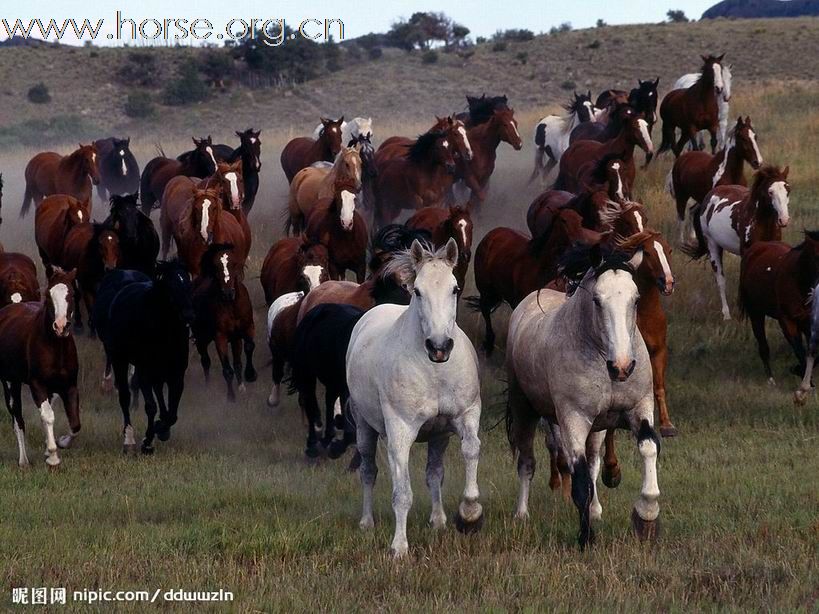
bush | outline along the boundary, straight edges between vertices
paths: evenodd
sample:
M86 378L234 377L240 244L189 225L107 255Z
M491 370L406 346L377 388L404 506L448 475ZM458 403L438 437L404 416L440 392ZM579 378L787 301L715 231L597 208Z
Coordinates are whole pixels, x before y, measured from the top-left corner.
M549 34L553 35L566 32L570 32L573 28L571 22L564 22L557 26L550 27Z
M565 90L575 90L577 86L575 82L571 80L566 80L561 83L560 87Z
M45 104L51 102L51 97L47 86L42 81L29 89L27 95L30 102L37 104Z
M432 64L438 62L438 55L436 51L432 50L428 50L422 54L421 59L424 64Z
M487 42L487 38L482 36L479 36L475 39L477 45L478 44L483 44Z
M690 20L686 16L683 10L674 10L672 9L667 12L667 17L669 22L674 23L686 23Z
M601 41L597 39L595 39L595 40L588 44L586 48L593 49L597 49L601 47Z
M129 93L124 106L124 111L127 116L133 118L145 118L153 115L155 110L151 96L148 92L140 91L135 91Z
M533 40L535 35L531 30L525 29L506 29L508 30L498 31L493 35L493 40L502 40L516 42L524 42Z
M608 24L601 18L597 20L596 25L597 28L602 28L607 26Z
M180 106L200 102L207 99L209 92L207 87L203 80L200 78L197 65L195 61L189 60L179 69L179 76L168 83L163 91L162 100L163 104L171 106Z
M522 64L526 64L528 60L528 52L523 51L516 53L516 59Z
M133 86L154 87L159 85L163 79L163 75L159 65L154 54L148 51L134 51L129 53L125 62L121 65L117 71L117 77L124 85Z
M222 82L232 72L232 59L228 52L224 50L208 50L201 62L201 70L212 82Z
M383 51L381 47L374 47L368 50L368 56L370 60L376 60L380 59L383 55Z
M506 50L508 45L505 41L503 41L499 40L494 43L491 49L494 52L501 52Z

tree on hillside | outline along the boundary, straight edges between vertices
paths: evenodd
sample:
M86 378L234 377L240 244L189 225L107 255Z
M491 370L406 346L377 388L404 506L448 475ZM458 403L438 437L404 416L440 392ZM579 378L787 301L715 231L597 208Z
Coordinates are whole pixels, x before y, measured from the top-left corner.
M386 45L412 51L416 49L429 50L436 43L443 44L446 49L463 46L469 33L469 29L464 26L453 21L443 13L427 12L416 12L407 20L402 19L394 23L386 36Z
M278 46L265 45L264 40L250 39L243 41L240 53L249 69L262 71L274 75L281 81L301 82L314 78L320 74L325 66L325 61L335 55L328 48L302 36L293 36L294 32L290 27L285 26L284 38L287 42ZM325 45L336 46L335 42L329 41Z
M672 9L667 12L667 17L669 22L674 23L686 23L690 21L686 16L683 10L676 10Z

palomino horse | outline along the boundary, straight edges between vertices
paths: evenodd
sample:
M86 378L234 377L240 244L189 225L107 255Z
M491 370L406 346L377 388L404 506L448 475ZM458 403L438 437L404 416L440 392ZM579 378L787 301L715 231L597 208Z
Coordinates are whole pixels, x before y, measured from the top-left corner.
M355 117L350 122L342 121L341 125L342 145L351 146L361 138L371 140L373 136L372 123L372 118ZM322 122L314 128L313 138L318 140L324 127Z
M651 381L651 367L646 345L635 327L638 292L633 275L642 257L642 251L631 257L618 252L603 256L598 245L569 253L564 261L564 272L575 280L570 295L548 289L533 292L515 309L510 320L506 362L509 388L506 423L509 442L518 456L518 476L521 483L515 517L528 518L529 490L535 467L533 442L539 420L544 417L549 423L552 437L568 460L572 475L571 495L579 514L578 544L583 548L595 542L591 522L602 516L596 483L601 464L600 451L606 428L628 428L635 437L643 463L643 481L640 496L633 507L632 522L636 534L642 539L656 538L659 528L659 493L656 462L661 442L653 427L654 402Z
M700 203L712 188L722 185L747 185L744 173L744 163L747 161L755 171L761 166L763 160L750 119L739 117L735 126L729 134L724 149L714 155L701 151L684 152L676 160L667 180L667 188L676 202L678 219L680 220L681 240L684 240L683 231L683 224L689 199L693 199L696 203Z
M730 107L729 103L731 98L732 84L732 64L721 64L721 69L723 85L721 93L717 93L717 99L719 111L719 129L717 146L720 150L725 146L730 112ZM672 89L674 90L685 89L695 84L701 78L701 73L689 73L679 78L675 83ZM698 133L699 149L704 149L703 132Z
M260 281L265 297L265 303L269 306L282 295L298 291L306 291L329 279L329 255L326 247L319 243L313 243L303 236L282 238L271 246L263 262L260 275Z
M97 192L101 200L107 203L111 195L124 195L138 192L140 185L140 172L138 163L130 149L130 138L121 139L114 137L97 140L93 144L97 151L100 180L97 186Z
M253 382L258 378L252 360L255 347L255 329L252 305L248 291L242 280L244 263L233 257L233 245L215 243L207 247L200 264L200 275L193 284L192 301L195 314L191 329L200 358L206 382L209 380L211 361L208 350L210 343L214 343L227 386L227 399L235 402L234 378L240 391L245 391L244 381ZM243 373L241 356L244 351L246 363ZM233 365L229 357L229 349L232 353Z
M26 187L20 217L26 216L33 201L37 207L45 197L59 194L71 196L82 202L91 202L92 192L92 184L97 185L100 180L97 151L94 145L81 145L71 155L63 156L54 152L39 153L30 160L25 169Z
M23 383L29 386L34 403L38 407L46 439L46 464L53 468L61 464L57 447L68 448L80 432L79 396L77 384L78 364L76 345L70 329L75 271L66 273L56 268L50 277L43 302L18 302L0 309L0 375L7 407L13 419L19 452L19 467L29 466L25 441L25 425L22 412L21 391ZM54 435L54 414L51 404L52 395L58 395L62 399L71 431L57 440Z
M418 211L409 218L405 224L409 228L415 230L424 230L430 233L434 247L439 248L444 247L450 238L455 239L458 249L459 259L454 271L459 288L459 296L463 291L466 281L466 276L471 258L473 238L473 223L468 208L460 206L454 206L447 209L436 207L426 207Z
M115 230L119 237L121 254L120 267L125 269L141 271L147 275L152 275L160 247L160 242L158 234L149 216L144 214L138 206L138 194L132 194L121 196L115 195L111 197L110 213L104 223Z
M34 301L40 301L40 291L37 276L36 266L32 259L22 253L8 252L0 252L0 307L15 303Z
M148 423L141 449L143 454L152 454L154 435L162 441L169 440L171 427L176 423L178 409L184 388L184 379L188 364L189 326L194 317L191 299L191 282L188 274L178 263L159 263L155 280L131 283L121 288L112 299L104 328L98 321L98 331L112 366L124 422L124 450L135 450L136 444L130 415L131 395L128 378L129 365L133 365L140 390L144 398ZM105 277L100 288L101 294L109 278ZM159 420L155 421L158 403ZM167 403L164 392L167 386Z
M760 241L748 247L742 255L739 290L739 306L742 313L750 319L758 350L769 383L773 384L774 380L770 365L770 353L765 330L765 317L777 320L784 335L795 355L797 363L792 372L798 375L808 372L807 383L810 387L810 374L806 369L806 355L803 343L803 335L809 342L812 338L812 312L816 303L816 298L813 292L819 273L819 232L805 231L804 242L794 247L778 241Z
M412 501L409 467L409 452L415 440L428 440L427 482L432 498L431 525L441 529L447 520L442 504L443 458L450 433L454 431L461 438L466 478L463 496L455 518L455 526L462 532L478 531L483 524L483 511L479 501L477 474L480 446L479 437L481 405L477 355L469 339L456 323L457 284L452 271L457 262L457 246L452 238L445 247L432 253L415 241L409 251L395 255L387 266L388 271L397 274L413 294L409 306L389 305L376 306L361 317L353 330L346 356L351 412L356 422L358 450L361 456L360 474L363 488L363 504L360 528L367 529L373 527L372 498L377 469L375 459L378 436L385 436L392 478L395 531L391 549L396 558L407 554L406 520Z
M427 206L440 206L445 202L454 180L455 159L445 131L423 133L406 151L402 156L387 159L380 163L376 154L378 176L376 180L374 223L379 228L393 221L403 209L415 210Z
M289 184L298 172L316 162L322 161L333 161L340 150L342 145L342 139L341 126L344 122L343 117L337 120L321 118L322 128L319 136L315 139L308 137L297 137L289 141L282 150L281 157L281 164Z
M698 148L695 138L699 131L705 129L710 132L712 153L716 151L719 116L718 99L724 87L721 64L724 54L718 57L710 56L702 56L703 62L700 78L687 89L673 90L666 95L660 106L660 115L663 120L662 141L658 154L671 149L676 157L680 155L686 143L690 142L693 148ZM676 139L676 131L679 127L681 134L679 140Z
M740 256L749 246L758 241L781 241L782 228L788 225L790 219L788 210L790 189L787 179L789 167L783 169L767 164L757 171L752 188L736 185L725 185L714 188L692 212L696 243L682 246L682 250L695 260L708 255L716 280L721 300L723 319L730 320L730 312L726 295L726 286L722 260L724 250Z
M49 276L51 265L59 263L67 235L74 226L90 220L91 199L82 202L69 195L57 194L44 199L37 208L35 214L35 241L44 266Z
M143 170L140 180L140 193L143 212L148 216L157 203L161 201L166 185L176 176L197 177L206 177L212 175L216 170L217 162L213 148L212 137L202 139L192 139L195 146L193 150L186 155L181 156L182 160L166 158L162 155L150 160Z
M343 147L330 168L310 166L299 171L294 177L290 184L288 204L289 215L285 224L285 230L287 234L297 234L302 232L313 208L318 201L334 197L336 183L342 183L353 186L352 194L357 194L361 190L362 170L362 162L356 147Z
M539 176L544 184L549 173L558 163L563 153L569 146L569 137L573 130L580 124L593 121L596 109L591 101L591 91L587 93L578 95L575 91L573 99L564 107L568 112L567 116L550 115L541 119L536 126L534 135L535 153L534 169L529 179L529 183ZM544 165L544 157L548 157Z
M619 173L623 184L623 192L626 198L630 198L636 173L634 158L634 149L637 145L647 153L653 152L653 147L646 120L632 112L627 117L618 136L604 143L588 140L575 141L564 153L560 161L560 170L553 188L575 193L581 191L588 175L592 173L599 162L608 156L616 157L623 163Z

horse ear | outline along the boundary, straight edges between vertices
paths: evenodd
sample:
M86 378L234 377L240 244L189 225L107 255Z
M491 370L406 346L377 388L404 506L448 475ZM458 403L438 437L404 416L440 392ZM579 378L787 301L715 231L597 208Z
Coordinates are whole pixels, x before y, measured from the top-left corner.
M70 283L74 282L76 278L77 270L78 269L74 268L69 271L66 274L67 279Z
M344 116L342 115L339 119L337 123L340 125L344 123Z
M701 60L702 58L703 62L707 62L708 60L708 56L702 55L701 56Z
M199 142L196 137L191 137L193 142L195 146L198 146L199 144Z
M784 179L787 179L789 172L789 165L785 167L785 168L783 171L783 175Z
M415 239L412 244L410 250L410 255L412 260L412 264L416 269L423 259L424 253L424 249L419 241Z
M660 77L659 76L655 79L654 84L655 88L656 87L658 86L660 81Z
M722 54L716 58L718 62L721 62L723 59L725 55L725 53Z
M643 260L644 253L642 249L638 249L631 258L628 262L630 268L635 271L639 268Z
M643 81L643 80L638 78L638 85L641 86L642 86L644 82Z
M235 131L236 136L240 137L241 138L243 133L239 132L240 131Z
M454 238L450 237L445 247L445 258L447 265L453 268L456 266L458 259L458 249L457 244Z

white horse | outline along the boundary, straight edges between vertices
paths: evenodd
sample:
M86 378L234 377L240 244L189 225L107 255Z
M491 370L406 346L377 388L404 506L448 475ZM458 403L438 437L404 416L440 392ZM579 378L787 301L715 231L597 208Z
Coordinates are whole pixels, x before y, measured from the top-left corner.
M730 105L732 81L732 64L720 64L721 70L722 90L717 95L719 115L718 149L722 149L725 146L730 112ZM686 89L698 81L702 73L689 73L679 78L675 83L672 90L681 89ZM699 143L702 150L705 142L704 131L701 131L698 136ZM715 79L715 86L719 83L719 79ZM689 143L686 147L690 147Z
M356 140L361 136L372 140L373 135L372 126L372 118L355 117L350 122L344 121L341 126L342 132L342 144L346 146L352 146L352 142ZM320 124L314 129L313 138L317 140L324 125Z
M409 473L409 453L413 442L426 440L428 444L426 479L432 498L430 522L434 528L441 528L447 522L441 498L444 453L450 432L459 434L465 464L466 484L455 520L456 528L463 532L477 532L483 523L483 512L480 504L477 471L480 450L479 429L481 405L477 355L468 337L458 326L455 319L459 289L453 271L458 259L458 248L453 238L434 254L415 240L409 250L395 255L387 266L388 274L396 274L413 294L409 306L385 304L374 307L361 318L353 330L347 353L347 378L350 394L350 408L357 424L357 445L361 458L360 476L363 488L363 509L359 527L366 529L373 526L372 499L377 470L375 459L378 436L385 436L393 486L392 501L396 525L391 549L396 558L407 554L406 519L413 499Z
M529 180L529 184L539 175L543 183L550 172L559 162L562 155L569 146L570 135L576 126L582 123L595 120L598 112L591 101L590 91L589 94L574 94L574 100L564 108L569 112L567 116L550 115L541 119L536 126L534 135L535 153L534 168ZM548 158L544 165L544 157Z
M591 521L601 518L602 510L597 494L596 482L600 469L600 450L607 428L629 428L634 435L643 461L643 483L632 517L633 528L641 539L653 538L658 532L659 494L656 463L661 443L653 427L654 403L651 364L646 346L636 326L636 306L639 293L632 276L642 261L643 253L639 251L630 259L625 254L615 253L603 260L599 247L568 253L576 262L563 270L574 278L582 277L571 294L546 289L533 292L516 307L510 320L507 347L509 398L507 409L507 431L510 443L518 455L518 473L520 485L516 516L522 519L528 517L529 490L535 467L533 443L539 419L544 418L551 424L552 438L565 455L572 473L572 498L578 510L580 521L579 543L582 549L594 539Z

